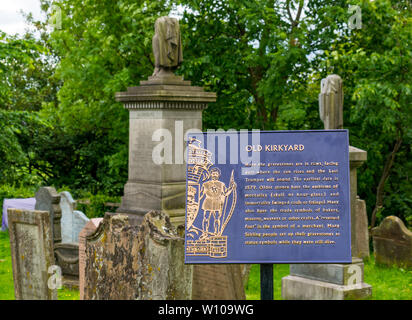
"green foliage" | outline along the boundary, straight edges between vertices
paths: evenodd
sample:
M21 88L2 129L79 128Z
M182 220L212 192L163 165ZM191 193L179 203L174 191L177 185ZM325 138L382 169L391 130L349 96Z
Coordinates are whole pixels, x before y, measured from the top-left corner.
M41 143L44 137L51 134L52 126L42 119L36 113L32 113L25 111L5 111L0 109L0 127L4 129L0 131L0 182L5 184L37 186L46 180L50 170L49 165L42 158L40 152L42 146L38 143Z
M0 300L15 300L14 287L11 256L9 236L8 232L0 232ZM79 300L79 290L70 290L67 288L63 287L58 290L58 300Z
M372 257L364 261L364 270L365 278L364 282L372 286L372 296L367 300L410 300L412 296L412 270L407 270L396 267L385 267L376 265L373 256ZM246 287L246 296L248 300L260 300L260 265L252 265L248 283ZM281 279L289 274L289 264L274 264L274 300L281 300Z
M90 193L84 193L81 198L90 202L90 204L86 204L78 203L77 209L83 212L89 218L93 218L104 217L106 212L114 212L118 208L111 206L107 205L107 203L120 203L120 197L108 196L104 194L96 194L94 195Z
M39 110L44 102L55 102L58 83L52 78L54 66L50 52L44 45L41 40L37 40L32 34L28 33L22 38L15 36L8 36L4 33L0 31L0 109L13 110L24 110L28 111Z
M345 32L341 41L337 41L330 52L325 52L327 59L324 64L327 69L342 76L344 80L345 98L345 108L349 108L344 123L351 131L351 144L368 151L368 161L359 171L359 195L366 199L369 213L378 205L377 196L383 198L383 208L378 211L378 222L387 215L395 215L410 223L412 218L412 193L409 178L412 174L410 162L411 155L412 121L412 53L411 49L412 35L412 9L400 9L387 0L373 1L360 0L349 2L360 6L362 14L362 28ZM391 153L394 153L393 164L389 165ZM381 183L382 191L378 190ZM387 173L389 178L384 179ZM400 147L396 149L398 142Z
M0 182L34 185L45 184L67 187L80 193L121 195L127 178L128 144L128 113L114 98L115 93L137 84L153 72L152 42L154 20L179 5L184 49L184 62L178 72L194 83L218 93L218 100L203 113L204 128L243 129L319 129L323 127L318 115L318 97L321 79L334 72L343 78L345 95L344 124L350 131L351 145L368 150L368 160L359 170L358 194L366 200L369 216L381 199L383 208L377 212L377 221L390 214L399 216L406 222L412 222L411 164L409 160L411 156L411 9L405 1L329 0L304 1L298 0L283 1L265 0L253 1L213 0L146 1L142 0L102 1L62 0L55 4L62 10L62 28L49 32L44 23L31 21L42 34L38 41L29 35L21 39L0 34L0 109L19 110L40 110L35 113L0 113L0 124L4 129L0 134ZM349 5L359 5L362 13L362 29L349 30ZM40 0L42 8L50 16L51 0ZM390 163L386 165L399 140L400 146Z

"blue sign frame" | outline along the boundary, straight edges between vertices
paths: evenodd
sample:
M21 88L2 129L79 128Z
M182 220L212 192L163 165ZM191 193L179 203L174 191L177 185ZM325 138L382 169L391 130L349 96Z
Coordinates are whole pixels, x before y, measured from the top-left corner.
M186 177L185 261L189 264L250 263L351 263L350 181L349 172L349 139L347 130L306 130L302 131L218 131L188 134Z

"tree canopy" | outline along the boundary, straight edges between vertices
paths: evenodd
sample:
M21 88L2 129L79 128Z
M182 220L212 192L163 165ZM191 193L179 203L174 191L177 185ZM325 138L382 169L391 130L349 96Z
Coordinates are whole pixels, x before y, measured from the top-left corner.
M412 9L409 1L369 0L281 0L203 0L154 1L134 0L64 0L54 3L50 0L40 0L42 10L52 17L52 3L61 9L61 28L50 29L46 22L31 21L43 35L38 39L29 34L22 38L0 34L0 123L9 129L0 132L2 183L18 178L24 183L48 183L120 196L127 177L128 145L128 113L114 98L114 93L138 84L153 72L153 58L151 44L154 22L160 16L173 13L179 16L183 39L184 63L177 72L194 83L218 94L218 100L203 113L204 128L285 130L323 128L318 111L318 97L321 79L332 73L339 74L344 82L344 127L350 129L350 144L368 151L368 161L359 170L359 195L367 201L368 212L373 223L390 214L397 215L412 224L411 149L411 69ZM354 13L349 6L357 6L361 15L361 28L357 29L349 24Z

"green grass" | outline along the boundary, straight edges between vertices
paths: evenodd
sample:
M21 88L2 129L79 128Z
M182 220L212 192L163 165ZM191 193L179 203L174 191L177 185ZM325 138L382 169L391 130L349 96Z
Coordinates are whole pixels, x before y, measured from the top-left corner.
M10 244L8 232L0 232L0 300L15 300L13 278L11 257L10 252ZM70 290L64 287L58 290L58 300L79 300L79 290Z
M365 283L372 285L372 295L368 300L412 300L412 270L407 270L395 266L391 267L388 267L376 265L372 254L371 258L364 261L365 279ZM259 265L253 265L251 269L249 280L246 289L246 296L248 300L256 300L260 299L260 269ZM274 300L281 300L281 279L289 274L289 264L276 264L274 267Z
M376 265L372 256L371 258L365 261L365 282L372 285L372 300L412 300L412 270L407 270L393 266L392 268ZM0 300L14 300L14 289L8 232L0 232ZM249 280L246 289L246 296L248 300L260 300L260 269L259 265L252 265ZM281 300L281 279L289 274L289 264L278 264L274 266L274 300ZM79 300L79 290L70 290L64 287L58 291L58 300Z

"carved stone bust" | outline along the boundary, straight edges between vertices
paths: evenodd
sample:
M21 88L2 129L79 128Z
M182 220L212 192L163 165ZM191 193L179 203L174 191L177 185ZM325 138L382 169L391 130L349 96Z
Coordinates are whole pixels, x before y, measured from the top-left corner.
M170 73L176 69L182 63L183 59L179 20L165 16L157 19L155 23L155 34L152 40L153 51L155 60L155 68L153 76L157 76L166 73Z
M330 75L321 81L321 91L319 97L319 107L320 117L324 124L324 129L343 129L343 86L341 77L337 75Z

